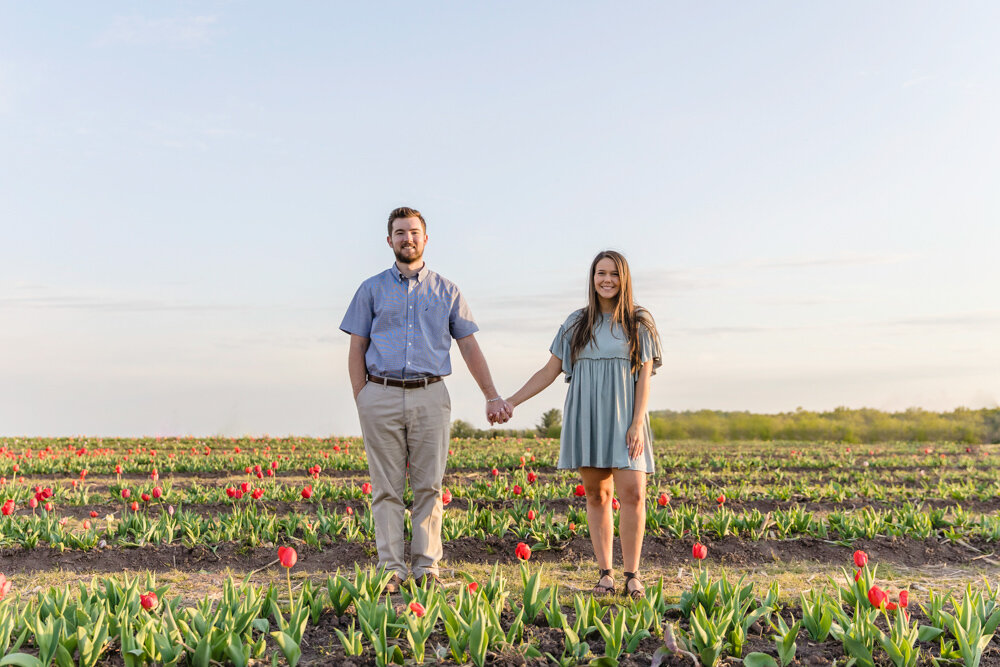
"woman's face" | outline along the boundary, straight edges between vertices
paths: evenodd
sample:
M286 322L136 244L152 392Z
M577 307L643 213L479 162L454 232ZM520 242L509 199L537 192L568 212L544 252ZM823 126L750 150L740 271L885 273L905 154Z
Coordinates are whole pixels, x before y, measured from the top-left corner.
M612 259L606 257L599 260L595 268L594 279L594 288L600 301L605 304L614 304L620 291L620 278L618 270L615 263Z

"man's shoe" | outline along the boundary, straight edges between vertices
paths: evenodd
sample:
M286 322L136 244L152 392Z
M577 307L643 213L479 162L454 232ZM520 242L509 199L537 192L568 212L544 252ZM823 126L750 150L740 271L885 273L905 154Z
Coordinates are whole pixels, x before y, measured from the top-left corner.
M400 575L394 573L388 582L383 589L386 594L393 594L399 592L399 591L403 584L403 580L398 576Z

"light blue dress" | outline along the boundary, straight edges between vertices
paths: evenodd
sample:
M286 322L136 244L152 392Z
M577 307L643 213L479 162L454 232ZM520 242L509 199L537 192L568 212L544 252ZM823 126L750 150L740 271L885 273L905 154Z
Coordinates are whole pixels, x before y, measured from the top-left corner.
M573 324L584 312L580 309L571 314L560 328L549 350L560 360L569 386L565 402L558 469L573 469L585 467L631 469L650 473L654 471L651 431L647 412L644 425L644 451L635 459L629 458L626 435L632 420L637 375L631 372L626 339L620 326L612 322L610 315L603 315L594 332L594 340L582 350L572 366L570 350ZM640 360L653 362L653 374L662 364L660 343L643 324L638 326Z

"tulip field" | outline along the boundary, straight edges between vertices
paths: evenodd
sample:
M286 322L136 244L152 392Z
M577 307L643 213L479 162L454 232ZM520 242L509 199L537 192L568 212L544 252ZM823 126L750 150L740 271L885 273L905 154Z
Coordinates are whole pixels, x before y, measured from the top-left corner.
M634 602L625 595L616 538L616 595L591 595L598 576L587 531L585 494L575 472L555 469L559 442L548 439L453 439L442 493L444 554L440 582L423 589L410 579L397 594L383 592L389 576L377 570L365 452L359 438L42 438L0 438L0 666L77 665L516 665L858 665L1000 665L1000 513L1000 446L950 443L716 442L687 441L655 443L657 472L649 478L642 567L646 598Z

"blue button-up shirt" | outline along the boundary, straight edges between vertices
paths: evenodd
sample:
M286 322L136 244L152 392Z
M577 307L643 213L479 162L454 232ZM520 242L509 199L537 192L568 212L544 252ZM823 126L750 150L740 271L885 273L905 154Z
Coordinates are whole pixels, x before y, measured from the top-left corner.
M478 331L470 310L457 286L424 266L414 278L406 279L394 263L391 268L364 281L356 292L340 326L341 331L371 339L365 357L368 374L399 379L447 375L451 373L450 355L451 341L471 335Z

